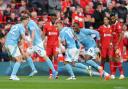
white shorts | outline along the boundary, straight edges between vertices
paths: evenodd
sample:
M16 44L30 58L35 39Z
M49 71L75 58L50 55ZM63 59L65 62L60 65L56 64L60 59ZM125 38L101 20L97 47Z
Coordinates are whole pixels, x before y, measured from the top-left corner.
M15 58L16 57L21 56L21 53L19 47L16 45L5 45L5 47L10 55Z
M82 50L82 53L86 55L88 55L94 58L91 59L96 59L97 57L97 52L96 48L89 48L89 49L85 51L85 49Z
M70 62L75 61L77 62L79 57L79 49L75 48L71 48L73 49L66 49L65 56L66 54L65 61L66 61Z
M44 50L43 43L39 43L41 44L36 45L31 48L29 48L28 47L27 52L31 54L34 52L35 52L42 57L44 57L46 55L46 51Z

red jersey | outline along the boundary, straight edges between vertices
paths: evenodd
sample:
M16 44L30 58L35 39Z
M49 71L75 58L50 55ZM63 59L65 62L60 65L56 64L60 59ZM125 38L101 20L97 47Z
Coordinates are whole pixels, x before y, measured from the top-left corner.
M59 30L54 26L50 23L47 23L44 27L43 33L47 36L47 46L58 46L59 44L59 38L58 40L59 34Z
M119 34L122 33L122 29L123 25L121 22L117 22L111 26L113 27L112 28L113 32L112 31L113 35L113 43L117 43L119 38Z
M106 47L107 46L109 45L112 39L112 30L110 25L108 26L103 25L101 26L100 26L98 30L99 30L101 38L101 45Z

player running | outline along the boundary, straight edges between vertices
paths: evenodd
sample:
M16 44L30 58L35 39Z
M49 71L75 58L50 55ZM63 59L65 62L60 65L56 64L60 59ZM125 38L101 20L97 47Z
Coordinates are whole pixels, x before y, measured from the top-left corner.
M29 19L28 26L28 30L30 34L31 38L32 42L31 40L32 44L30 46L31 51L32 51L36 52L39 56L43 57L47 63L49 67L52 71L53 77L55 79L57 74L58 74L54 68L54 67L51 61L46 54L46 51L44 50L42 38L41 30L38 26L33 20Z
M69 80L76 80L76 78L72 68L72 66L80 68L87 70L89 70L88 66L85 65L81 63L78 63L79 51L79 50L76 45L77 45L74 37L74 32L72 28L70 27L63 27L62 22L58 22L57 25L58 29L60 29L60 37L61 41L64 46L61 46L61 47L63 50L65 46L65 62L64 62L66 70L67 70L70 75L70 77L66 79Z
M79 28L79 24L78 23L74 23L73 26L74 30L76 34L77 38L82 45L83 47L84 45L84 50L85 52L83 54L84 60L86 60L86 64L87 63L92 66L99 70L100 74L100 76L101 78L104 74L105 80L108 80L110 76L109 75L108 73L104 71L102 67L100 66L94 61L96 58L98 51L97 45L95 41L92 37L91 34L95 34L96 36L96 40L100 40L100 37L98 32L94 30L82 28Z

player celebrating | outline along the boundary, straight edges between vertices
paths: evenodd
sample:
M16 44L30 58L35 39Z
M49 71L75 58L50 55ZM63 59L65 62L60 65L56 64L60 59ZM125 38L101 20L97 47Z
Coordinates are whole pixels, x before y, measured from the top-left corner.
M38 26L34 21L30 19L28 23L28 30L30 33L31 38L32 42L32 51L36 52L39 56L43 57L47 63L49 67L52 71L53 77L55 79L57 74L58 74L54 68L54 67L50 59L47 57L46 52L43 47L43 43L41 35L42 35L41 32L41 30Z
M96 40L100 40L100 37L98 32L94 30L82 28L82 29L79 28L79 24L78 23L74 23L73 26L74 30L76 34L77 38L81 44L85 47L85 53L83 55L85 61L86 59L86 63L87 63L99 70L100 74L100 76L101 78L104 74L105 80L108 80L110 76L109 75L108 73L104 71L102 67L95 63L94 61L96 58L98 52L96 43L94 39L92 38L91 34L95 34L96 36Z
M57 72L58 68L58 59L57 61L59 50L59 30L56 28L55 23L56 25L55 21L56 23L56 15L52 15L54 16L51 16L51 22L47 23L44 27L43 34L45 35L45 39L47 36L47 39L43 42L46 42L46 52L48 57L52 60L54 67ZM49 72L50 74L49 79L53 78L52 77L52 72L50 68Z
M17 24L13 26L12 27L10 31L9 32L6 37L5 46L9 53L16 61L13 68L10 78L12 80L20 80L16 75L21 64L22 60L22 56L20 50L18 46L18 41L20 41L21 36L25 41L25 28L24 28L28 23L28 17L27 16L23 16L22 18L21 16L21 23ZM36 70L34 66L33 62L31 58L29 58L27 59L33 71L37 71Z
M101 65L103 68L104 70L104 65L106 61L107 58L112 59L112 30L110 25L109 24L109 18L108 17L104 17L104 24L101 26L100 26L98 30L100 34L100 39L101 37L100 42L101 46L100 44L101 52L101 57L102 61L101 59Z

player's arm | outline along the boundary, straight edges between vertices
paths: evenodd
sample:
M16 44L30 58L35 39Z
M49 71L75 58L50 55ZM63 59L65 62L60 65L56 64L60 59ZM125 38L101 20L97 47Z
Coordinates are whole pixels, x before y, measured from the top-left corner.
M117 27L118 35L119 33L119 38L117 42L116 47L116 49L122 40L123 36L122 30L122 26L119 24Z
M65 53L65 45L64 47L65 43L63 40L62 42L60 37L57 39L59 39L59 43L60 53Z
M110 44L110 49L112 49L113 45L113 37L112 33L114 32L111 32L111 37L110 42L109 46ZM109 28L112 29L112 27Z
M47 40L47 30L45 26L42 33L42 35L43 45L46 50Z
M30 22L28 25L29 30L30 28L31 34L31 38L30 47L32 47L32 44L34 40L35 36L36 27L35 26L35 22Z
M59 46L62 52L65 52L66 44L65 36L63 32L60 32L59 41Z

